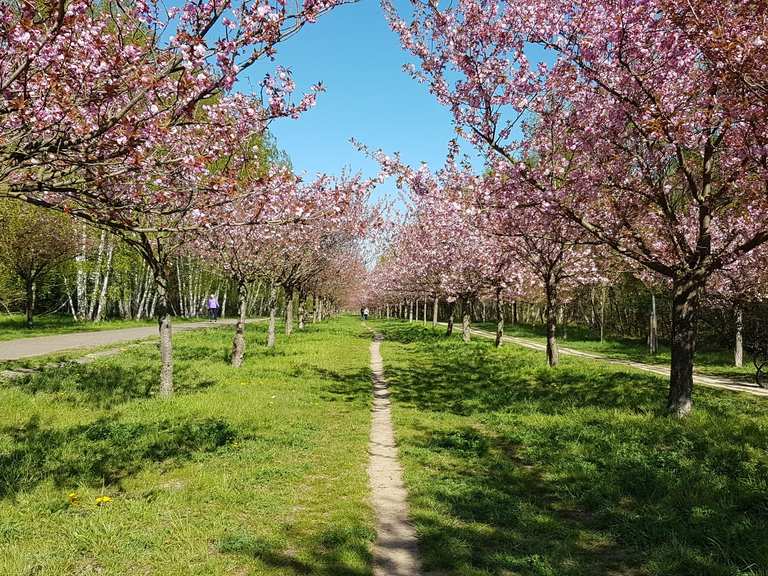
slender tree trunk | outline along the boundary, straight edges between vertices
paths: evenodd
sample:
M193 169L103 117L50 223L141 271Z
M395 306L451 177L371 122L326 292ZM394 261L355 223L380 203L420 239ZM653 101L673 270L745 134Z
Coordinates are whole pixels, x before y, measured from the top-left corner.
M85 269L85 265L87 260L87 229L84 223L81 230L80 246L80 252L76 257L76 294L78 315L81 320L86 319L87 309L87 277Z
M502 346L504 330L504 314L503 305L501 297L502 291L502 287L497 287L495 295L496 321L497 320L495 344L497 348Z
M461 302L462 316L462 337L464 342L466 343L470 342L471 338L471 334L470 330L471 324L471 312L468 299L464 297Z
M226 318L227 301L227 297L229 290L229 282L226 282L224 285L222 302L221 309L219 313L219 318ZM239 301L238 303L238 310L239 308Z
M448 301L448 323L446 332L446 336L451 336L453 332L454 322L455 301Z
M63 278L64 283L65 291L67 295L69 309L74 321L77 323L78 319L71 292L69 286L68 280L65 274Z
M270 313L268 330L267 348L274 348L275 344L276 321L277 309L277 289L276 284L272 283L269 300L269 307Z
M110 242L107 249L106 267L103 279L97 307L94 317L94 322L100 322L102 319L105 311L107 291L112 270L112 262L114 243Z
M513 316L512 321L513 325L517 325L518 323L518 303L516 299L514 302L513 300L512 312Z
M547 280L545 288L546 296L546 306L545 310L546 328L546 351L548 363L551 367L556 366L559 361L559 353L556 335L557 321L557 288L551 280Z
M299 324L299 330L304 330L305 328L306 302L307 298L306 293L300 291L299 298L298 318Z
M658 350L657 319L655 295L652 293L652 309L650 318L649 341L649 350L650 354L655 355Z
M735 321L735 335L734 358L734 365L737 367L742 367L743 363L743 310L741 304L736 304L734 309Z
M243 361L246 343L244 335L247 310L247 287L245 281L241 279L238 282L238 319L234 336L232 353L231 358L231 364L235 367L240 367Z
M26 318L26 324L29 329L33 326L35 299L35 283L34 279L30 278L25 281L26 287L25 312Z
M413 320L413 305L412 301L407 302L408 314L408 321L410 324Z
M437 326L438 322L439 304L439 298L435 295L433 302L433 311L432 326L434 330Z
M96 264L91 275L92 288L90 297L88 301L87 310L87 318L93 321L95 313L95 308L99 292L100 282L102 263L106 238L106 232L102 231L100 238Z
M160 396L164 398L170 397L173 393L173 366L172 343L172 328L169 303L167 293L167 278L158 274L155 279L156 285L157 313L160 341L161 370L160 385Z
M292 287L286 287L285 290L285 335L291 335L293 331L293 304L294 296Z
M692 410L693 368L697 328L697 319L699 303L699 287L683 281L674 281L673 286L672 319L672 336L670 386L667 407L670 414L679 417L685 416Z
M605 327L605 306L607 295L607 288L604 284L601 288L600 305L600 342L603 343L604 341Z

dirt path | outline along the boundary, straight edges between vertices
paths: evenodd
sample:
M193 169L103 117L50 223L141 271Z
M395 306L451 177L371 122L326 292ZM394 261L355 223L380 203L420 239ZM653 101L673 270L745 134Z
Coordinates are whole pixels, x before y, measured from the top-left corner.
M668 367L612 358L601 354L576 350L565 347L559 347L560 354L581 357L616 365L629 367L663 376L669 378L669 371ZM721 389L744 392L757 396L768 397L768 389L761 388L754 384L747 382L741 382L715 377L699 375L694 375L694 383L705 386ZM546 345L523 338L508 336L504 336L503 340L527 348L540 351L546 351ZM484 330L472 328L472 333L486 338L495 339L495 334Z
M143 339L158 336L158 328L154 325L141 327L65 334L25 338L0 342L0 361L7 361L52 354L67 350L82 348L91 348ZM225 319L216 323L204 322L182 323L173 326L174 332L234 324L236 319Z
M383 336L376 334L370 348L374 390L374 399L369 447L370 459L368 472L377 527L377 538L373 549L374 576L416 576L420 574L417 540L415 530L408 520L407 493L404 485L395 442L391 417L389 394L384 377L380 346Z

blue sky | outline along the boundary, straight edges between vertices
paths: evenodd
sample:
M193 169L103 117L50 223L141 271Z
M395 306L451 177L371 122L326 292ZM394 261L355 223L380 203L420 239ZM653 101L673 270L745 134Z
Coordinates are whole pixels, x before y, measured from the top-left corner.
M433 170L443 165L449 139L455 136L449 112L438 104L425 85L419 84L401 69L408 57L401 48L398 38L389 28L377 0L362 0L357 3L340 7L323 16L281 46L275 63L290 68L300 92L321 80L327 91L319 96L317 106L297 120L283 119L272 124L271 131L276 137L278 145L288 153L297 172L338 174L345 168L371 175L377 174L377 165L355 149L348 141L353 137L374 149L380 148L388 152L399 151L405 161L415 166L425 160ZM388 181L377 190L377 194L392 194L396 187Z

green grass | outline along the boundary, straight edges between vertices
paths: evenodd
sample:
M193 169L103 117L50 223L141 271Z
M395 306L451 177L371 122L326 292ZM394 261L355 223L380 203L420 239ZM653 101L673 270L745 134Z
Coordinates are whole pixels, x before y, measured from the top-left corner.
M602 342L587 329L570 325L567 329L568 338L562 338L562 327L558 331L559 346L580 351L598 353L612 358L659 365L669 365L671 358L669 346L660 343L658 354L650 355L645 339L609 337ZM699 374L752 382L755 374L755 369L746 352L743 367L733 367L733 351L708 348L700 344L699 349L696 354L695 371ZM505 325L505 335L525 338L545 344L545 326L517 325ZM494 323L478 323L475 327L494 332L496 327Z
M27 328L24 315L13 314L0 316L0 341L31 337L108 330L156 325L156 320L152 319L146 320L126 320L112 319L99 322L75 322L70 315L52 315L36 317L31 328ZM173 323L205 321L204 317L191 319L180 317L174 317Z
M2 384L0 395L0 573L4 575L250 575L289 575L306 574L360 576L370 574L370 544L374 536L366 474L370 403L369 336L356 320L341 318L279 339L275 352L263 349L265 325L248 325L248 350L244 366L237 371L226 363L233 330L231 326L176 334L176 396L167 402L155 397L159 356L154 346L131 348L123 354L83 366L69 366ZM96 497L110 496L113 501L98 507Z
M386 337L383 347L386 374L393 394L393 412L413 517L420 539L427 570L443 575L480 576L535 576L654 575L705 576L768 575L768 402L745 394L699 388L695 392L695 414L682 421L663 416L666 382L656 376L565 356L557 369L546 368L543 354L510 345L496 351L490 342L478 340L467 345L418 326L392 322L377 324Z

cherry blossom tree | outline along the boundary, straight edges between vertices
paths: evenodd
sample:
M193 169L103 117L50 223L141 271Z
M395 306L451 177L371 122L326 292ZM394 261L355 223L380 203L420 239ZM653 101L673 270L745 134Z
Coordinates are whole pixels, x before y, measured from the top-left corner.
M419 65L411 70L452 112L458 128L497 161L512 165L536 192L531 199L578 224L595 239L670 281L673 301L672 359L668 410L679 417L692 410L692 375L699 296L712 274L768 240L768 197L767 120L765 98L756 99L765 78L764 13L732 0L710 3L694 2L686 9L666 1L542 0L527 3L463 0L444 8L433 2L412 1L413 13L406 23L385 0L392 27L399 33L405 48L418 57ZM538 46L553 57L554 64L530 63L531 46ZM709 34L707 14L716 16L718 34ZM522 139L516 128L528 123ZM555 175L558 187L546 185Z
M262 58L274 58L278 44L337 3L333 1L299 3L292 9L279 2L216 2L192 0L166 10L161 3L139 1L126 8L118 4L97 5L90 0L60 0L46 10L27 3L5 3L0 8L0 195L65 212L119 234L139 251L152 270L157 286L162 368L160 394L166 396L172 392L171 328L167 297L168 259L180 243L175 234L207 224L208 212L237 196L238 175L252 159L243 146L253 134L262 134L270 121L279 117L295 117L313 104L319 85L294 105L290 99L294 88L289 71L280 68L266 76L256 97L230 93L237 76Z

